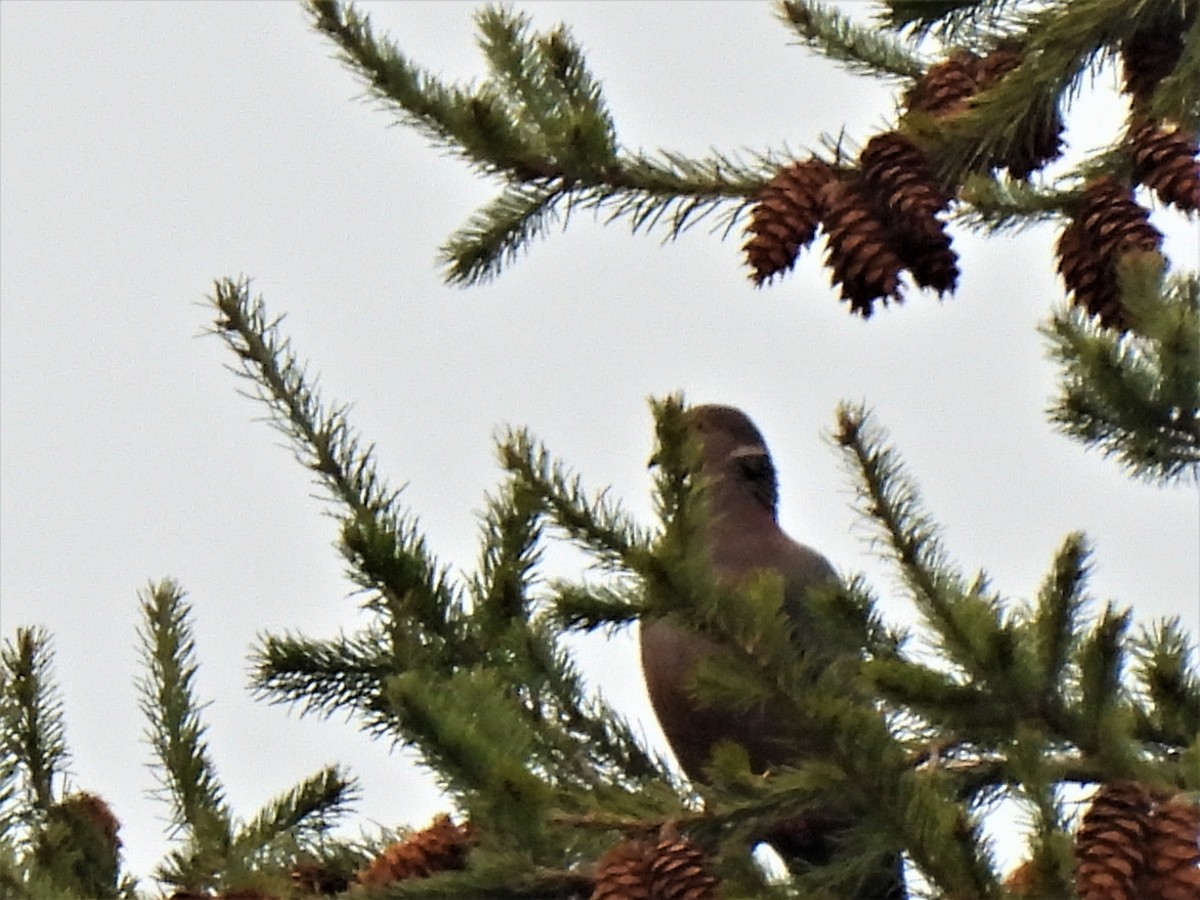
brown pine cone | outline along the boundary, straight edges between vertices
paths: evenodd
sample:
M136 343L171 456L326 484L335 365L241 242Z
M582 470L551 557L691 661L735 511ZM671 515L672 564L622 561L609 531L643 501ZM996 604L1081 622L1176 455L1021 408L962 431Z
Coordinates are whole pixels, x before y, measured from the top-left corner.
M977 90L980 58L967 50L957 50L942 62L930 67L905 95L905 105L910 111L927 113L937 116L944 116L962 112L967 108L969 99Z
M1195 900L1200 897L1200 805L1181 797L1161 802L1155 807L1147 825L1146 860L1140 896L1148 900Z
M304 859L295 863L290 874L294 891L301 895L332 895L344 892L350 887L351 877L345 872L314 859Z
M655 900L713 900L718 879L710 870L704 853L687 839L668 829L664 829L664 833L653 850L650 863L651 895Z
M599 861L595 882L590 900L652 900L650 862L650 848L644 841L626 840L609 850Z
M827 246L826 264L831 269L833 282L842 285L841 297L850 301L852 310L866 318L872 314L875 300L880 299L886 305L889 298L901 302L899 275L904 264L893 248L898 241L880 217L864 184L848 182L831 182L826 188L827 209L824 221Z
M1187 29L1187 21L1181 17L1174 16L1169 20L1138 31L1124 41L1121 50L1124 80L1124 91L1133 98L1135 107L1142 107L1148 102L1159 81L1173 70L1179 61L1183 48L1184 35Z
M467 854L472 843L470 822L455 826L448 815L438 816L430 826L390 845L357 874L357 883L369 887L378 887L409 878L421 878L443 871L465 868Z
M1125 327L1124 314L1120 303L1118 286L1115 278L1079 221L1070 221L1062 231L1057 246L1058 268L1068 292L1073 293L1073 303L1099 318L1105 326L1121 328Z
M1145 786L1127 781L1105 785L1096 793L1082 821L1075 840L1075 886L1079 900L1147 900L1138 890L1138 880L1146 860L1146 840L1149 830L1150 813L1154 798Z
M1200 162L1197 158L1200 149L1195 138L1177 129L1166 129L1148 119L1136 119L1131 126L1128 137L1136 179L1154 191L1162 202L1174 205L1186 212L1194 212L1200 209Z
M893 131L875 135L864 147L859 158L863 179L878 190L876 194L897 223L917 237L927 230L934 234L940 234L941 229L928 224L936 214L948 207L950 198L938 188L924 152L906 136Z
M992 86L1010 72L1019 66L1023 57L1023 51L1021 45L1014 41L1006 41L999 44L979 61L976 68L977 74L978 90L984 90Z
M859 159L864 181L871 187L884 213L883 219L896 238L895 248L903 264L910 269L917 284L937 290L940 294L955 287L958 275L957 255L951 248L951 240L937 214L949 206L949 197L938 188L924 153L909 139L895 131L874 136L864 148Z
M1161 246L1162 234L1148 222L1148 212L1133 199L1132 189L1110 176L1091 183L1086 187L1077 217L1098 249L1101 257L1114 262L1121 255L1134 250L1155 251Z
M808 245L816 234L824 209L821 198L823 187L836 177L836 169L817 159L813 158L780 169L761 191L751 214L751 220L746 232L752 236L743 247L756 285L760 285L782 271L792 269L801 248Z

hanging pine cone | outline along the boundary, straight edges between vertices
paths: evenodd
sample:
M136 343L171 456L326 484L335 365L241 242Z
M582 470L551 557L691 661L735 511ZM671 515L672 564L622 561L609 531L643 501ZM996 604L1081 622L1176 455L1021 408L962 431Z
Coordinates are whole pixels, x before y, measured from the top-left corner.
M1146 859L1141 896L1149 900L1195 900L1200 897L1200 805L1181 797L1163 801L1156 806L1147 824Z
M688 840L670 828L664 828L663 833L653 851L650 864L651 886L651 896L656 900L713 900L718 879L710 870L704 853Z
M600 859L590 900L652 900L650 862L650 847L644 842L636 840L627 840L615 846Z
M1187 22L1184 17L1172 16L1169 20L1141 29L1124 41L1121 50L1124 80L1124 91L1133 98L1135 107L1142 107L1148 102L1158 83L1176 67L1183 50L1183 38L1187 28Z
M346 891L350 886L352 880L349 873L315 859L305 859L297 862L290 873L293 889L297 894L309 896L314 895L334 895Z
M1019 66L1023 58L1023 50L1020 44L1014 41L1003 41L983 57L976 66L977 86L978 90L984 90L991 87L1010 72Z
M792 268L800 250L811 242L818 228L824 209L821 199L824 186L836 177L835 169L822 161L813 158L781 168L761 191L753 209L747 233L752 235L743 248L756 285L761 285L778 273Z
M472 839L470 823L455 825L448 815L438 816L430 826L390 845L361 871L357 878L358 884L369 887L380 887L406 878L422 878L442 871L463 869Z
M916 82L905 95L905 105L910 111L927 113L937 116L944 116L964 111L968 105L968 100L977 90L980 58L967 50L959 50L950 55L946 60L931 67Z
M1077 221L1070 221L1062 232L1057 245L1058 268L1068 292L1072 293L1074 304L1099 317L1102 323L1110 327L1124 327L1124 317L1120 303L1117 283L1081 224Z
M1007 168L1012 177L1023 179L1061 155L1065 127L1056 103L1026 118L1027 127L1018 142L999 158L991 161L991 166ZM1023 62L1023 49L1019 43L1008 41L998 45L979 62L977 68L977 89L982 92L992 87Z
M1116 782L1102 787L1093 798L1090 806L1082 821L1075 840L1075 886L1079 900L1146 900L1136 886L1146 858L1146 840L1153 797L1145 787L1135 782Z
M924 152L905 136L893 131L875 135L864 147L859 158L863 179L877 190L877 196L891 215L893 223L919 240L927 236L931 238L943 232L935 215L948 207L950 198L938 188Z
M1099 318L1105 326L1121 329L1128 327L1127 314L1121 305L1117 277L1117 264L1124 255L1131 253L1158 253L1162 235L1148 222L1148 212L1134 201L1131 188L1108 176L1090 184L1085 190L1072 224L1063 231L1058 244L1059 270L1069 290L1074 291L1074 302Z
M1120 256L1131 251L1158 251L1163 235L1148 222L1149 213L1133 199L1132 189L1113 178L1107 177L1094 182L1085 189L1077 217L1098 249L1102 258L1114 261Z
M1134 120L1129 132L1129 141L1135 176L1140 182L1153 190L1162 202L1174 205L1186 212L1194 212L1200 209L1200 162L1197 158L1200 149L1194 136L1190 136L1177 129L1166 129L1147 118Z
M846 182L831 182L826 188L827 211L823 224L826 232L827 248L826 263L832 271L832 282L842 285L841 297L850 301L852 310L866 318L872 314L875 300L880 299L886 304L889 298L901 302L899 276L903 263L893 248L897 241L874 207L870 195L861 184Z
M884 220L896 238L895 248L902 263L910 269L917 284L937 290L939 294L954 289L958 278L957 255L951 248L951 240L937 214L949 206L949 197L938 188L925 154L909 139L895 131L874 136L864 148L859 158L863 179L874 191L878 206L882 207Z

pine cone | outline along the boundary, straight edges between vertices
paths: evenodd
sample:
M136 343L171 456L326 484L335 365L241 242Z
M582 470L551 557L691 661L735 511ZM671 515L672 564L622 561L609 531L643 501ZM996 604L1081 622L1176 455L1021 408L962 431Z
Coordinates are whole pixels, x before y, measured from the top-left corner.
M1200 161L1196 160L1200 149L1194 136L1190 136L1177 129L1165 129L1149 119L1139 119L1134 121L1129 133L1129 140L1136 178L1154 191L1162 202L1174 205L1186 212L1194 212L1200 209Z
M710 870L704 853L688 840L665 828L664 832L654 849L650 863L651 895L655 900L713 900L718 879Z
M120 864L119 822L104 800L90 793L75 793L48 809L43 825L34 842L33 854L39 865L49 873L52 881L86 895L109 896L118 883Z
M985 90L991 87L1010 72L1019 66L1023 58L1023 50L1020 44L1014 41L1004 41L999 44L977 63L976 71L978 90Z
M1124 42L1121 49L1124 78L1124 91L1133 98L1135 107L1145 106L1160 80L1175 68L1182 54L1184 35L1187 29L1185 18L1173 16L1171 20L1137 31Z
M1116 280L1108 270L1094 245L1079 221L1071 221L1062 231L1057 245L1058 269L1069 292L1073 293L1074 304L1099 317L1106 326L1124 327L1124 320Z
M1146 859L1146 840L1153 797L1144 786L1135 782L1116 782L1102 787L1093 798L1090 806L1081 823L1075 842L1075 885L1079 900L1147 900L1137 887L1138 878Z
M652 900L649 848L643 841L627 840L610 849L599 861L594 888L590 900Z
M1003 157L993 161L992 166L1006 168L1014 178L1025 179L1033 172L1060 156L1063 144L1062 137L1065 128L1059 109L1055 106L1042 111L1040 116L1028 119L1029 125L1020 143L1012 147ZM992 87L1010 72L1019 66L1023 58L1023 49L1019 43L1008 41L1000 44L978 63L978 90L983 91Z
M1145 871L1140 896L1150 900L1195 900L1200 897L1200 806L1181 797L1162 802L1154 809L1147 826Z
M939 189L923 152L908 138L895 131L874 136L864 148L859 159L864 181L876 190L877 201L884 211L884 220L896 237L896 249L903 264L910 269L917 284L937 290L940 294L955 287L958 275L957 255L951 248L951 240L937 214L949 206L949 197Z
M1149 213L1134 200L1131 188L1110 177L1093 182L1085 189L1081 206L1077 217L1096 245L1102 258L1113 261L1129 251L1158 251L1163 235L1147 221Z
M962 112L967 108L969 98L977 91L980 58L967 50L959 50L940 63L929 68L905 95L905 105L910 111L927 113L937 116L944 116Z
M862 184L843 182L833 182L826 186L827 210L824 223L827 239L827 265L832 269L832 282L842 284L841 297L850 301L852 310L867 318L872 314L874 301L881 298L886 306L889 297L901 302L899 276L903 263L892 247L898 242L880 217Z
M823 213L822 188L837 176L835 169L822 161L813 158L780 169L761 191L753 209L747 233L753 235L743 248L757 286L777 274L793 267L801 247L808 245L814 237Z
M1128 326L1127 316L1121 305L1117 277L1117 262L1128 253L1159 253L1162 235L1148 222L1148 212L1134 201L1131 189L1110 176L1094 182L1086 188L1072 224L1063 231L1058 244L1059 269L1069 290L1074 292L1074 302L1100 318L1103 325L1124 330Z
M351 881L350 875L315 859L299 860L294 866L290 874L294 890L298 895L332 895L344 892L349 888Z
M378 887L409 878L423 878L438 872L464 868L471 841L471 823L456 825L445 814L438 816L430 826L390 845L358 874L357 882L363 886Z
M859 158L863 179L878 190L878 195L895 222L916 237L940 234L941 229L933 216L948 207L950 198L938 188L925 155L910 139L894 131L874 136L863 149Z

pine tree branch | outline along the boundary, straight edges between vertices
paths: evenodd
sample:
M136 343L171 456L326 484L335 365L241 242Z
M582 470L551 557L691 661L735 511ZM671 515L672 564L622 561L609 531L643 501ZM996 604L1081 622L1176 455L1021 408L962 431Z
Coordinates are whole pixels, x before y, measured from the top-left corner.
M569 201L569 192L558 179L507 185L500 194L473 214L466 224L448 238L438 251L438 260L444 268L447 282L468 286L488 281L500 274L504 266L515 260L534 239L542 237L559 218L559 207Z
M512 621L528 622L532 601L529 595L529 587L541 558L542 507L537 496L524 488L514 479L509 479L496 496L488 496L482 520L482 551L478 573L471 583L471 593L474 604L473 618L486 634L493 634Z
M406 742L418 749L444 788L469 811L471 819L504 840L511 840L537 858L545 848L548 837L543 830L543 812L550 799L545 758L537 758L538 743L534 726L525 716L494 670L480 668L459 671L436 683L420 672L407 672L387 680L385 695L402 724Z
M649 538L605 492L590 496L584 489L580 478L570 473L564 465L554 460L548 450L523 430L510 430L497 446L501 465L518 480L521 487L539 498L551 520L573 543L596 556L598 563L608 569L618 571L625 567L638 571L645 568Z
M331 766L322 770L271 801L249 822L238 828L229 850L229 858L245 866L257 857L268 857L273 847L282 843L286 851L294 852L296 848L311 844L327 831L336 819L344 815L357 797L357 787L353 779L339 767Z
M18 628L14 639L6 641L0 653L0 693L4 697L3 718L0 722L0 746L8 766L22 772L20 799L11 813L15 818L30 821L46 815L55 802L54 781L63 776L69 757L65 740L65 726L62 700L53 676L53 649L49 634L42 628Z
M884 435L876 429L863 409L844 405L838 409L835 439L844 449L856 482L859 511L876 525L887 554L897 562L920 614L941 638L941 647L948 659L978 680L1004 682L1017 639L1011 627L1001 621L998 605L982 575L969 585L959 572L952 569L938 538L938 529L930 516L921 509L919 494L892 450L885 445Z
M1037 661L1042 687L1036 696L1046 699L1062 698L1065 670L1079 642L1079 621L1086 598L1083 592L1089 572L1088 560L1091 554L1081 533L1073 533L1067 537L1055 558L1052 568L1039 591L1030 626L1037 650Z
M1122 336L1100 326L1075 309L1056 312L1042 333L1051 340L1049 354L1061 364L1059 393L1049 411L1052 421L1065 433L1117 459L1132 476L1163 482L1194 481L1200 473L1200 280L1190 276L1170 280L1159 301L1133 289L1122 295L1132 299L1139 330Z
M249 396L268 406L271 423L291 441L298 462L315 473L334 501L343 505L350 513L374 515L392 510L399 494L376 474L372 446L363 446L346 421L347 406L326 407L320 400L313 385L308 384L307 368L294 356L289 339L281 337L279 328L282 318L269 319L261 297L250 299L248 279L223 279L215 283L213 295L209 299L218 314L210 333L218 335L241 361L233 373L255 384Z
M953 209L952 218L972 229L988 234L1022 230L1041 223L1062 219L1063 211L1077 204L1081 191L1077 189L1058 189L1038 187L1026 181L977 173L967 176L957 196L961 202Z
M885 10L880 16L881 23L898 31L908 31L916 37L933 35L946 45L964 42L975 36L993 29L1012 19L1012 13L1018 11L1022 0L885 0Z
M804 45L842 64L853 73L904 78L917 78L927 69L928 62L910 51L904 44L885 36L878 28L858 25L838 10L810 0L781 0L777 4L777 16L798 34Z
M354 712L364 719L363 729L373 734L394 734L397 726L382 696L382 686L387 677L396 673L398 661L391 650L387 631L376 623L354 635L321 641L299 637L267 635L260 637L251 655L252 670L251 681L256 695L273 703L285 703L299 706L302 714L332 715L340 711Z
M139 681L141 708L149 723L148 736L157 760L156 772L161 784L160 795L170 804L173 829L187 832L193 842L201 844L213 840L228 840L232 825L221 785L204 739L205 727L200 716L202 706L195 700L193 683L196 672L194 639L190 622L190 609L180 588L170 580L153 583L139 595L143 622L139 632L141 655L147 672Z
M1144 728L1152 740L1183 746L1195 735L1200 734L1200 654L1176 617L1143 631L1133 646L1138 681L1151 705Z

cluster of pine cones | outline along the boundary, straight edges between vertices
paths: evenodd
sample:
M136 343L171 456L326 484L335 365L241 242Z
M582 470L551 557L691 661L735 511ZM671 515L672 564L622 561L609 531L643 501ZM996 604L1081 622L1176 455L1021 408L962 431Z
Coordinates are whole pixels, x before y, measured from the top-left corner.
M953 292L958 278L957 257L940 215L948 209L959 182L972 171L1007 169L1012 177L1024 179L1060 154L1063 125L1056 108L1028 118L1028 134L997 158L980 157L950 180L936 178L925 145L914 135L928 128L901 128L874 136L866 143L854 165L832 165L815 157L782 167L756 196L743 251L758 285L793 267L800 251L824 228L827 249L826 264L853 312L870 317L876 302L902 301L901 275L906 269L915 285L942 293ZM1120 301L1116 273L1117 260L1129 252L1158 254L1162 235L1147 222L1148 212L1133 199L1133 185L1141 183L1184 212L1200 210L1200 178L1196 137L1148 116L1149 100L1158 82L1175 67L1182 49L1182 29L1176 24L1135 36L1122 49L1125 91L1132 99L1133 113L1126 139L1128 174L1100 178L1087 185L1058 242L1059 270L1075 303L1111 327L1124 328L1127 323ZM947 121L972 109L977 96L995 85L1022 62L1021 47L1005 43L983 57L961 49L928 70L905 95L906 122Z
M1196 900L1200 895L1200 804L1131 782L1117 782L1103 786L1093 798L1075 837L1075 889L1078 900ZM1014 895L1022 897L1043 896L1034 867L1028 862L1016 871L1006 885Z

